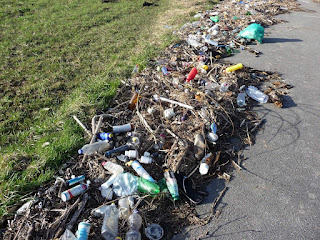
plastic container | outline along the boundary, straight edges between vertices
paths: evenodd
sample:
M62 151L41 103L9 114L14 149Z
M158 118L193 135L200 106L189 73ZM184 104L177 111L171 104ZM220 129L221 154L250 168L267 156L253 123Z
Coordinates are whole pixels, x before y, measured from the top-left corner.
M204 175L208 173L213 157L212 153L208 153L202 160L200 166L199 171L201 175Z
M79 154L85 154L90 156L97 152L102 153L112 148L113 146L112 144L106 141L102 141L100 142L96 142L91 144L87 144L85 145L80 149L78 151Z
M235 71L243 68L243 64L242 63L238 63L238 64L231 66L227 68L226 67L226 71L227 73Z
M145 228L145 234L149 240L159 240L163 237L164 233L164 231L162 227L158 224L151 224L146 227L148 228Z
M224 93L228 91L229 85L227 82L223 82L220 86L219 91Z
M119 213L119 217L120 219L124 219L128 217L129 215L130 208L128 198L126 197L124 198L119 199L118 204Z
M109 177L107 181L101 185L101 188L105 188L105 189L110 187L114 182L118 175L119 174L113 174L113 175Z
M240 92L237 97L237 105L240 107L244 107L246 104L245 100L246 94L245 92Z
M132 167L136 172L138 175L147 180L151 182L156 182L142 166L137 160L133 161L132 161L127 164Z
M115 205L113 204L111 205L109 205L106 209L102 225L101 232L102 237L106 240L113 240L117 237L118 233L118 226L119 216L119 212Z
M174 201L178 200L180 199L178 187L177 181L175 177L173 172L168 170L167 169L164 173L164 178L165 176L167 186L172 197Z
M124 170L123 167L115 163L108 161L106 161L102 163L102 166L107 170L113 174L118 174L123 173Z
M253 86L249 86L246 91L246 94L253 99L261 103L266 103L268 100L268 96L264 94L264 93L260 91L255 87Z
M90 232L91 224L87 222L80 222L78 225L78 229L76 233L77 240L87 240Z
M205 89L208 90L212 90L210 91L216 90L219 86L219 84L212 82L206 82L205 85Z
M136 150L127 150L129 151L125 151L125 156L126 156L130 159L134 159L138 158L138 151Z
M153 161L153 159L149 156L141 156L140 160L138 160L142 163L147 164L151 164Z
M129 123L128 124L116 126L113 126L113 133L119 133L128 132L133 130L133 126Z
M98 132L97 137L102 140L107 140L108 141L112 140L113 137L113 133L109 133L101 132L103 133L99 133Z
M194 79L198 72L196 68L192 68L190 72L187 77L186 81L189 82Z
M75 197L81 194L87 190L88 186L85 184L80 184L72 188L61 193L61 197L62 201L66 202L67 201L74 197Z
M106 157L110 157L114 154L116 153L123 152L130 149L130 146L128 145L125 145L121 146L117 148L115 148L106 152L105 155Z

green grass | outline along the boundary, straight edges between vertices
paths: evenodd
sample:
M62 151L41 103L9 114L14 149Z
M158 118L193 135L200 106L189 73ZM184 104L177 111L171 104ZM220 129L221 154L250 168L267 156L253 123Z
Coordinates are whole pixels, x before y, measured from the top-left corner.
M117 89L120 80L128 78L135 64L139 64L143 66L172 40L163 29L161 44L151 44L152 36L151 27L157 24L157 17L171 7L170 0L157 1L158 7L142 7L143 0L122 0L105 3L97 0L62 0L58 1L40 0L10 1L1 2L0 19L0 159L0 217L4 215L9 207L18 200L29 190L50 179L60 164L70 158L85 141L83 131L74 122L71 115L75 114L86 124L95 113L106 109ZM181 16L179 24L191 16ZM199 6L205 8L204 1L197 1L203 4ZM44 142L50 142L48 146L43 147ZM172 21L177 21L178 15Z

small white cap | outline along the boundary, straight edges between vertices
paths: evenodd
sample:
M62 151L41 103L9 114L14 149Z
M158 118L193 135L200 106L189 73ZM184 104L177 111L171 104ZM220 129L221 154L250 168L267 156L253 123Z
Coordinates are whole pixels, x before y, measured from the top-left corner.
M203 175L207 174L209 170L209 166L205 163L201 163L200 166L199 171L201 175Z

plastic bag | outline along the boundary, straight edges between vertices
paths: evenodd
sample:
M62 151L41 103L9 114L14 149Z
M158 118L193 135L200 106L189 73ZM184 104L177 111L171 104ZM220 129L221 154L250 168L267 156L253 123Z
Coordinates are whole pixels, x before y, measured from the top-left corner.
M264 37L264 29L260 24L254 23L252 24L251 24L239 33L238 36L239 37L250 39L254 39L258 41L261 44Z

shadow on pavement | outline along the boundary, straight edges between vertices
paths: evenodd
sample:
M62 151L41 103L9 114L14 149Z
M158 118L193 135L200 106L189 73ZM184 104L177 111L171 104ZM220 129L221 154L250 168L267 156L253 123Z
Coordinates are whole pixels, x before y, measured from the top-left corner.
M282 38L264 38L263 41L263 43L277 43L292 42L301 42L304 41L300 39L296 39Z

